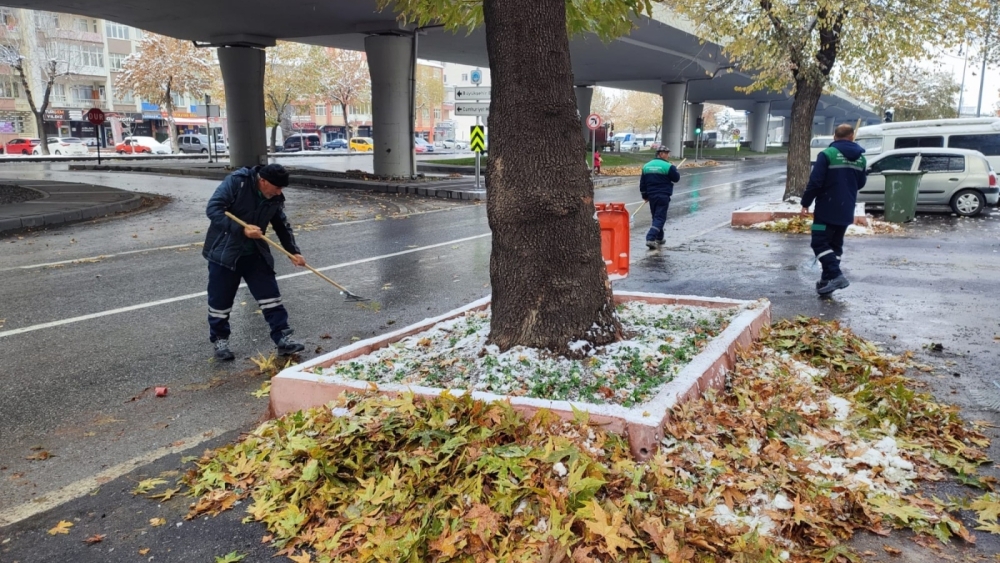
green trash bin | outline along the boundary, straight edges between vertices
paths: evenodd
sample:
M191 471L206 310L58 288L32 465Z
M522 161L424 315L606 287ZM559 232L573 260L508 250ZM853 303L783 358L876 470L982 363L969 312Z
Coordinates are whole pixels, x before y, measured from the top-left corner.
M887 170L883 172L885 183L885 203L884 216L886 221L897 223L903 223L911 221L915 218L920 180L924 172L918 171Z

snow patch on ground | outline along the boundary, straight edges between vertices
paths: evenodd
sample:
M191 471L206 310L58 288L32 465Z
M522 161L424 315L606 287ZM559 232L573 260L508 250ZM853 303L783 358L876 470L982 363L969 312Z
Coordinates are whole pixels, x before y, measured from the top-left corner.
M487 342L490 328L490 309L469 312L459 317L440 322L424 332L408 337L369 354L341 362L329 368L315 367L308 370L322 376L333 376L382 384L395 384L488 392L493 394L586 402L593 404L614 404L631 407L652 398L660 387L674 378L742 309L737 306L722 308L651 304L640 301L630 301L617 306L616 311L627 339L594 349L585 339L567 343L571 352L587 354L583 359L569 359L544 350L516 346L505 352Z

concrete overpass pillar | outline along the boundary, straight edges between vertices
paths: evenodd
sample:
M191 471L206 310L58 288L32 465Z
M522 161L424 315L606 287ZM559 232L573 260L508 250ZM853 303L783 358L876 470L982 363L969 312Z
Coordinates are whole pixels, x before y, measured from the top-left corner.
M765 101L761 102L755 102L753 112L750 117L750 122L748 125L751 130L751 149L755 152L766 152L769 121L770 102Z
M836 122L835 117L831 116L826 116L824 119L824 135L833 135L834 133Z
M248 47L224 47L218 49L218 58L223 79L226 98L230 162L233 167L253 166L267 163L267 148L264 99L265 50Z
M790 136L792 125L792 117L788 116L783 118L783 122L782 145L787 147L790 141Z
M414 142L410 135L413 124L413 117L410 112L411 101L414 94L411 87L410 76L413 63L412 38L392 35L373 35L365 38L365 48L371 80L372 118L374 145L373 170L376 175L403 177L411 177L411 161L413 157Z
M591 111L591 106L594 89L589 86L575 86L574 90L576 97L578 112L580 117L582 133L589 147L591 136L591 132L587 125L586 120ZM602 116L603 119L607 119L607 116Z
M698 118L702 118L703 114L704 105L700 103L692 103L688 105L688 120L685 140L695 141L695 134L694 132L696 123Z
M683 158L684 109L686 93L686 83L665 83L661 85L662 105L662 132L661 136L663 144L672 150L671 156L675 161Z

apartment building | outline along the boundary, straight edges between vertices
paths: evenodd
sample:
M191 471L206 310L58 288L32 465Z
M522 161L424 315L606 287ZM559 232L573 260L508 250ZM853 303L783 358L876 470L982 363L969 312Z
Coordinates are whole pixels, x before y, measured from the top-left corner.
M134 98L130 92L114 90L114 82L126 58L134 52L143 31L110 21L67 14L11 8L0 8L0 46L18 52L24 59L36 105L40 107L47 77L46 61L57 61L57 77L51 89L49 105L43 117L43 127L49 135L78 137L86 139L98 138L106 146L113 145L129 134L167 137L167 127L164 113L158 106ZM39 132L23 87L11 68L0 63L0 143L21 136L38 137ZM174 112L179 131L205 126L204 118L197 119L194 106L198 101L178 96L174 100L179 110ZM105 111L109 120L99 131L84 118L86 111L95 107Z
M358 102L347 106L347 116L344 115L344 109L340 104L333 101L326 101L318 100L313 103L300 103L293 106L291 119L292 133L320 133L323 143L338 138L359 137L372 137L372 124L371 105L369 101Z

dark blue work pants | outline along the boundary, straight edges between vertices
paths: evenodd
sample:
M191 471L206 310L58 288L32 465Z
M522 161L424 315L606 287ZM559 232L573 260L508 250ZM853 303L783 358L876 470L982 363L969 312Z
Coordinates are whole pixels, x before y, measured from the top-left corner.
M664 234L663 230L670 204L671 196L666 194L648 195L648 201L652 217L652 222L651 227L647 233L646 238L647 241L664 241Z
M848 226L816 224L814 222L811 232L811 247L822 266L822 280L828 280L833 279L841 275L840 263L843 252L844 239Z
M213 343L218 339L228 339L230 335L230 327L229 318L241 280L245 280L252 295L256 299L271 330L270 335L275 344L282 338L282 332L288 328L288 314L282 303L274 271L258 251L253 254L239 257L235 271L211 262L208 263L209 276L208 289L208 320L210 331L210 339Z

